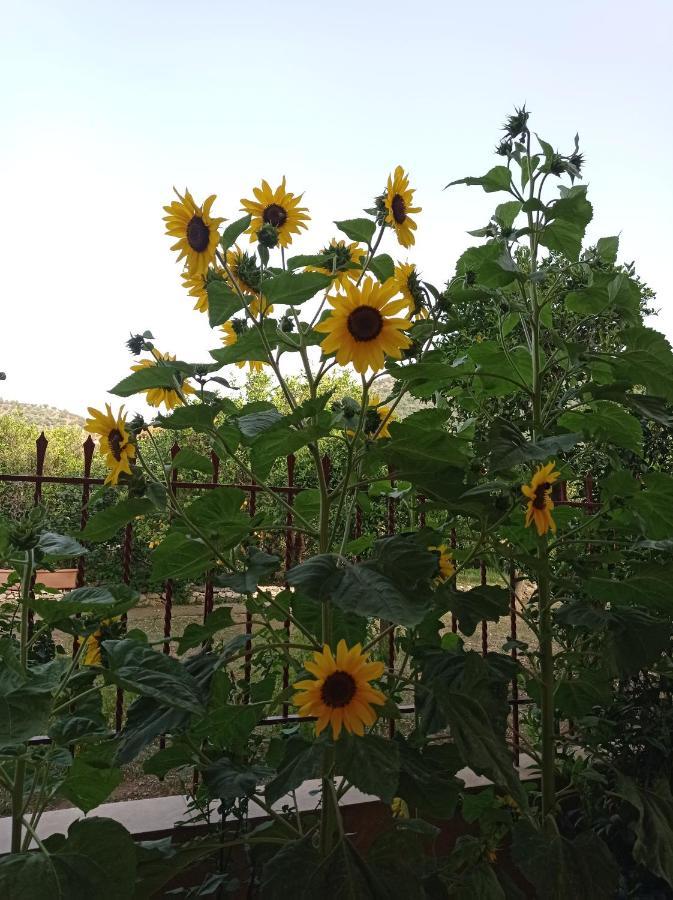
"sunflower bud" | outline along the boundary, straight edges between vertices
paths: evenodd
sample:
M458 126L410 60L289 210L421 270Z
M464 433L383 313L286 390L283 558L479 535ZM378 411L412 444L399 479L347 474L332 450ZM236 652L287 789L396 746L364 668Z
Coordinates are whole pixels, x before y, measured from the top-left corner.
M502 139L499 143L495 148L495 154L505 157L509 157L512 152L513 148L513 142L509 139Z
M41 506L37 506L32 509L17 523L11 526L9 530L9 541L12 546L21 551L27 551L35 548L38 544L45 517L45 509Z
M377 430L381 422L381 417L375 408L369 407L366 412L363 429L365 434L374 434Z
M277 246L279 238L278 230L275 226L268 222L267 221L257 233L257 239L260 244L268 249L272 249Z
M131 477L125 476L128 487L128 494L129 498L141 498L145 496L147 489L147 482L143 474L134 466Z
M135 414L131 421L127 425L129 431L135 435L138 435L148 427L142 415L140 414Z
M527 132L527 122L531 112L526 111L525 104L521 109L515 108L514 114L509 116L504 124L503 129L509 137L515 139L520 136L524 136Z
M280 330L285 333L292 333L294 330L294 322L292 317L289 313L285 313L280 321Z
M549 170L551 174L558 176L562 175L566 170L566 162L562 156L558 153L554 153L549 163Z
M245 319L241 318L242 319L231 319L231 325L234 332L237 336L248 330L248 326Z
M143 351L145 344L144 336L140 334L133 335L133 333L130 338L126 343L126 345L132 355L137 356Z

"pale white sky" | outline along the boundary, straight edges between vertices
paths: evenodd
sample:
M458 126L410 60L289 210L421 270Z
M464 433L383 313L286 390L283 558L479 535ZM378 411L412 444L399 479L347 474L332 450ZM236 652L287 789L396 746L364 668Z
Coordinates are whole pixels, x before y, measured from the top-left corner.
M216 214L237 219L240 200L264 177L275 183L286 173L290 190L303 192L313 218L311 231L295 248L312 253L334 234L330 220L356 216L382 188L388 172L399 162L410 170L422 209L416 246L408 255L390 241L384 249L397 258L415 260L427 278L441 285L471 239L464 232L485 223L495 199L475 189L440 190L449 180L483 173L498 161L491 152L503 120L514 104L528 103L534 130L566 152L579 130L595 217L589 238L621 232L623 260L636 259L640 274L658 291L659 327L673 339L673 309L670 298L672 179L673 4L667 0L590 0L520 5L484 0L477 3L384 0L322 4L301 0L241 2L120 0L114 3L69 0L0 0L0 170L2 177L0 308L0 369L8 373L0 397L63 407L79 414L110 399L105 391L128 372L131 359L124 345L129 331L153 330L160 348L196 362L217 344L204 316L192 311L160 216L173 186L188 186L198 200L217 192Z

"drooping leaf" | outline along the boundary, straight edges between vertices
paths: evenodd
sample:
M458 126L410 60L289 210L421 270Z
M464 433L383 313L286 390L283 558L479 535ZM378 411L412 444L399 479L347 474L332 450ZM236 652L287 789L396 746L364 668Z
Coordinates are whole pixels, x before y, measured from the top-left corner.
M58 599L52 597L48 599L37 597L31 600L31 606L45 622L52 623L58 622L75 615L89 614L99 620L115 617L126 612L138 602L140 594L125 584L116 584L98 587L81 587L64 594Z
M283 272L263 282L263 294L271 304L298 306L315 296L318 292L328 289L332 283L331 276L317 272L305 272L297 274L290 272Z
M36 549L46 556L54 559L75 558L83 555L88 552L80 543L70 536L62 535L52 532L42 532L39 537L38 543Z
M220 245L224 251L228 250L237 240L250 226L252 218L250 214L247 214L226 226L223 231L220 241Z
M218 632L235 624L231 615L231 606L221 606L212 611L205 620L203 624L191 623L187 625L178 644L177 652L180 656L188 650L192 649L209 640Z
M139 516L150 514L154 511L154 504L147 498L130 498L121 501L94 514L88 521L85 527L78 535L82 540L94 542L104 541L116 534L119 529Z
M233 290L224 280L214 279L207 284L208 306L208 316L210 327L214 328L223 324L244 308L244 303L239 293Z
M483 176L479 177L468 177L451 182L446 187L462 184L470 186L481 186L485 192L509 191L511 183L511 174L509 169L505 166L495 166Z
M107 653L108 664L104 671L105 681L148 698L153 698L166 706L193 712L202 712L202 698L198 683L185 666L176 659L136 641L125 639L118 641L104 641L103 646Z
M375 228L375 223L370 219L358 218L349 220L335 221L337 228L345 234L352 241L365 243L369 245L374 234Z
M349 783L365 793L377 796L386 803L391 803L396 794L399 780L400 761L399 746L394 742L381 736L367 733L361 737L346 734L337 744L337 758L336 763L339 773L345 776Z

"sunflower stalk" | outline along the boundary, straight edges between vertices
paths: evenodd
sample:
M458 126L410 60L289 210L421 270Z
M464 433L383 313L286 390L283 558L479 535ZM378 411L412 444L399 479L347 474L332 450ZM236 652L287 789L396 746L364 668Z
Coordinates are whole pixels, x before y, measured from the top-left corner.
M15 764L12 794L11 850L15 854L21 851L23 835L24 814L25 810L24 795L26 768L25 758L18 758ZM22 570L20 588L21 618L20 643L20 662L22 669L26 672L28 660L28 636L30 617L30 591L34 568L34 551L30 549L25 551L25 555Z
M542 732L541 737L541 769L542 821L555 810L555 758L554 705L555 693L553 635L551 613L552 601L550 585L548 540L546 534L538 537L538 557L540 568L538 579L538 613L541 691L540 703ZM540 327L540 304L535 277L530 278L530 292L532 376L532 441L541 438L543 427L542 377ZM537 273L538 232L540 223L539 211L534 221L532 211L527 211L528 217L531 276ZM531 173L529 184L529 201L535 200L536 175ZM526 151L529 173L531 169L531 140L529 130L526 134Z

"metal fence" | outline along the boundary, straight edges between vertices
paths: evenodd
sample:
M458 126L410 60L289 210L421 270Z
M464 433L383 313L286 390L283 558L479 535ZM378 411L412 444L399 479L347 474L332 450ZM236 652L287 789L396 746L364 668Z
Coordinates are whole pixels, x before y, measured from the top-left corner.
M84 442L82 449L82 474L78 476L53 476L44 474L49 441L43 431L36 442L35 468L31 474L0 473L0 482L34 484L33 503L41 503L43 484L81 486L81 507L80 524L83 529L89 517L88 507L92 487L104 484L102 478L92 477L91 468L95 445L90 435ZM177 470L172 471L171 480L174 491L199 491L222 487L235 487L247 493L249 515L255 516L260 485L254 484L219 482L220 460L215 453L211 453L212 475L208 482L179 480ZM518 765L520 751L520 707L529 700L520 694L519 685L514 677L510 690L510 729L513 758ZM284 566L286 571L301 561L304 550L302 533L293 531L293 513L288 510L286 517ZM577 507L592 513L595 507L592 478L588 475L583 484L583 497L568 500L566 483L555 485L554 498L555 504ZM132 575L134 522L125 526L119 562L121 580L129 585ZM291 455L286 458L286 484L273 486L272 490L282 495L291 508L303 486L295 483L295 457ZM174 587L171 580L164 582L162 596L164 607L163 633L164 637L163 652L169 655L173 608ZM517 638L517 614L516 573L513 567L509 571L510 604L509 608L510 628L509 638L514 642ZM398 526L398 500L388 497L382 530L387 535L395 534ZM271 725L286 724L301 721L299 716L291 713L286 702L281 714L264 719L258 724ZM203 615L204 622L214 608L214 585L210 574L205 580ZM124 712L124 694L120 688L117 692L114 718L117 731L122 727ZM392 671L395 664L395 631L390 629L386 648L388 669ZM86 585L86 555L77 561L75 587ZM489 651L489 622L482 621L480 650L485 656ZM353 525L353 539L362 536L363 514L358 507ZM244 679L249 684L252 674L252 655L247 653L244 658ZM485 560L477 563L481 585L487 584L487 570ZM328 455L321 460L328 485L331 477L332 464ZM245 634L252 635L252 614L246 611ZM284 689L289 686L289 668L285 664L282 677ZM454 529L451 533L451 547L456 549L457 537ZM174 459L181 447L176 442L170 450ZM402 713L413 713L413 705L401 706ZM394 734L395 721L391 718L388 723L389 734ZM451 615L452 632L457 632L456 616ZM517 660L517 649L514 645L509 652L513 660ZM287 619L283 625L289 636L291 622ZM421 512L418 522L425 525L425 515Z

